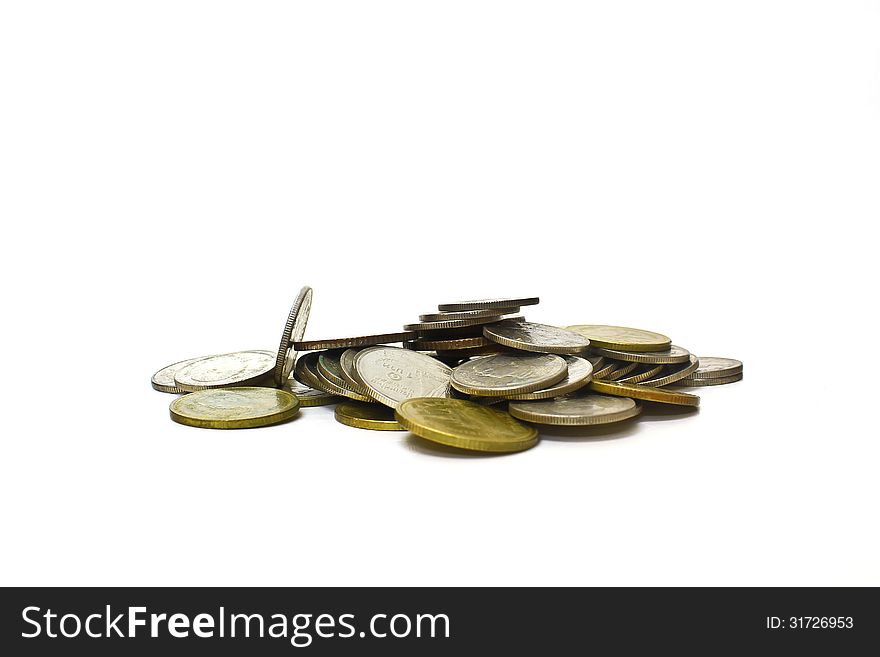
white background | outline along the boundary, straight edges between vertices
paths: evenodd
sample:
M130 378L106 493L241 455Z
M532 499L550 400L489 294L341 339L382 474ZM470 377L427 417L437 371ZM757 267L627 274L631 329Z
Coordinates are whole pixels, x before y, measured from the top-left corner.
M880 9L876 2L468 2L5 2L0 10L0 205L3 225L1 583L148 585L490 585L735 585L880 584L878 509L876 222L880 213ZM698 354L737 357L746 363L743 383L703 390L699 414L654 416L598 439L546 436L534 450L508 457L454 457L401 434L360 431L335 423L331 409L306 409L294 423L260 430L220 432L178 426L167 417L171 396L152 391L148 377L168 362L221 351L276 347L291 301L304 283L316 290L308 338L393 330L444 301L510 294L541 295L526 317L549 323L615 323L657 330Z

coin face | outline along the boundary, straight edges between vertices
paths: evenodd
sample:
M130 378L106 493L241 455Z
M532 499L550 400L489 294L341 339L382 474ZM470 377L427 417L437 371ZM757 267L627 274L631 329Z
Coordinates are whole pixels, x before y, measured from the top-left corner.
M724 385L740 381L743 377L743 375L740 371L740 373L725 377L706 378L700 379L692 378L690 377L684 378L676 382L676 385L689 386L694 387L703 386Z
M335 419L340 423L357 428L363 429L385 431L396 431L405 430L403 426L398 423L395 418L394 410L382 404L376 403L368 403L353 401L348 401L337 406L335 410Z
M647 380L643 382L646 386L661 387L669 385L687 377L695 371L699 365L699 361L694 355L689 355L689 364L682 366L666 366L666 373L662 373L658 377Z
M563 356L567 366L567 375L558 382L548 387L525 393L506 395L507 400L542 400L569 394L587 385L592 377L593 367L589 360L576 356Z
M594 346L593 351L598 354L621 361L651 364L671 364L688 362L690 354L687 350L677 346L673 345L667 350L653 352L631 352Z
M699 357L699 365L695 372L691 375L691 378L698 379L719 378L732 376L743 372L743 365L741 361L729 358L711 357Z
M548 387L562 380L567 375L567 365L562 357L552 354L500 354L487 356L468 361L458 366L453 370L451 383L454 388L466 394L491 397L521 394Z
M304 341L293 341L294 349L298 351L306 351L330 349L337 349L396 343L415 339L418 334L412 331L397 332L344 338Z
M263 387L235 387L231 388L201 390L175 399L169 407L172 420L179 423L202 428L226 429L247 428L270 425L291 419L298 411L300 404L296 396L287 391Z
M310 312L313 293L311 287L305 286L300 291L293 303L283 330L281 340L277 354L274 375L276 386L282 387L292 372L296 358L296 353L293 347L293 342L302 340Z
M517 452L533 447L538 441L538 431L518 421L505 412L491 407L460 399L442 398L414 398L402 402L396 409L396 416L399 423L413 433L423 438L440 444L469 450L487 452Z
M320 406L338 403L344 399L340 397L308 386L298 381L294 378L290 377L285 384L283 389L292 393L298 398L301 407L309 407Z
M185 391L191 392L213 388L220 388L234 386L246 386L261 380L274 370L276 356L274 352L258 350L228 353L199 359L178 371L175 375L175 386Z
M573 355L581 353L589 347L590 342L580 334L572 331L548 325L509 319L483 327L483 333L486 338L502 345L525 351Z
M578 426L591 426L617 422L634 417L640 413L641 408L633 399L595 394L586 394L529 402L511 402L508 407L509 414L519 419L540 424Z
M681 392L675 392L665 389L634 384L630 384L608 381L598 381L594 379L588 386L597 393L674 405L693 406L699 406L700 397Z
M155 373L151 379L151 384L153 388L159 391L175 394L184 394L186 391L177 387L175 383L174 377L177 372L194 362L207 357L205 356L189 359L166 366Z
M477 310L454 312L440 312L423 314L418 317L421 322L429 322L453 320L481 318L512 314L519 312L519 307L508 307L504 308L493 308Z
M576 332L589 339L593 346L632 352L661 351L669 349L671 345L671 341L667 336L650 331L626 327L606 325L595 325L583 324L569 326L565 328Z
M371 347L361 351L354 357L354 369L374 400L394 408L406 399L422 397L448 397L450 393L451 368L437 360L419 352L393 347Z
M456 312L497 308L505 308L535 305L539 303L539 297L523 297L519 298L503 298L463 301L438 305L438 310L446 312Z

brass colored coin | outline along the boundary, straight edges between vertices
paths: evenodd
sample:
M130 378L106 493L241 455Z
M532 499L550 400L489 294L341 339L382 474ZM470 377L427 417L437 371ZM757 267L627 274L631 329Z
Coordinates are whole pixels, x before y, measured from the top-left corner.
M588 386L597 393L668 404L698 407L700 400L698 396L680 392L673 392L665 389L633 384L629 384L607 381L598 381L594 379Z
M369 402L373 401L371 397L360 393L346 385L340 385L325 375L320 367L320 357L325 352L320 352L314 372L320 384L319 388L326 390L334 394L358 401L365 402Z
M627 363L625 364L618 362L614 370L610 373L604 376L603 380L609 380L611 381L620 379L634 372L638 367L638 363Z
M273 371L276 356L274 352L258 350L227 353L203 358L194 361L176 372L175 377L175 387L188 392L217 388L247 386L260 381Z
M355 371L375 400L393 408L406 399L422 397L448 397L450 393L451 368L438 360L422 353L401 348L377 346L365 349L356 354L354 360Z
M600 364L600 366L594 366L594 369L592 377L594 379L605 380L607 376L611 375L619 367L619 363L610 360L609 362Z
M616 379L615 380L621 383L641 383L650 379L658 375L663 369L663 365L646 365L642 371L622 378Z
M515 306L514 307L496 308L455 312L447 312L427 313L419 316L420 322L428 322L476 318L485 317L494 317L494 316L511 314L519 312L520 308Z
M361 347L394 343L415 339L418 335L411 331L400 332L343 338L321 340L299 341L294 342L294 348L298 351L307 351L356 347Z
M484 336L490 340L511 348L532 352L576 355L584 352L589 346L590 342L578 333L553 326L517 320L508 319L482 328Z
M621 361L651 364L672 364L689 362L690 353L685 349L673 345L667 350L652 352L631 352L601 347L594 347L593 351L598 354Z
M643 382L646 386L661 387L669 385L687 377L696 370L699 364L698 358L690 354L689 358L690 362L686 365L659 377L650 379Z
M743 372L726 377L705 378L703 379L685 378L678 381L675 385L694 387L703 386L722 385L737 382L743 379Z
M506 412L470 401L450 398L416 398L403 401L397 408L395 413L398 422L411 432L425 439L448 446L482 452L517 452L533 447L538 441L537 430L516 420Z
M492 355L468 361L453 369L451 383L454 388L469 395L486 396L507 396L525 393L549 387L565 378L568 369L565 360L559 356L551 354L541 354L522 353Z
M270 425L291 419L299 411L300 403L295 395L287 391L264 387L233 387L227 388L202 390L175 399L169 407L171 418L178 423L202 428L225 429L249 428Z
M366 387L359 378L354 367L354 358L361 348L349 348L342 352L339 360L341 369L342 376L352 389L362 392L366 392Z
M293 348L293 343L302 339L310 313L313 292L311 287L305 286L300 291L293 303L286 322L277 354L274 375L274 379L277 387L282 387L289 377L294 367L297 354Z
M506 298L463 301L454 303L438 305L438 310L446 312L456 312L497 308L501 309L505 308L535 305L539 303L539 297Z
M587 385L592 378L593 367L589 360L576 356L563 356L567 366L567 376L555 384L549 387L526 393L511 395L506 395L506 399L522 401L549 399L569 394Z
M574 325L565 327L582 335L588 339L594 347L602 347L612 349L617 349L629 352L663 351L671 348L671 341L667 336L657 333L633 328L604 325L590 325Z
M158 391L175 394L184 394L186 391L176 386L174 377L177 372L194 362L207 357L203 356L201 357L189 359L166 366L155 373L151 379L151 384L154 389Z
M335 410L335 419L340 423L357 428L363 429L385 431L395 431L406 430L396 421L394 410L384 405L377 403L367 403L352 401L348 401L337 406Z
M372 398L368 394L366 388L361 384L351 384L344 375L341 363L341 356L344 352L340 350L329 350L321 352L318 359L317 366L319 377L325 378L339 388L348 390L355 393L372 402Z
M478 336L479 337L439 340L429 340L420 339L409 343L405 343L404 347L422 351L431 351L435 350L446 351L451 351L489 346L492 342L484 337Z
M605 366L605 359L603 356L593 355L588 355L584 357L591 362L594 372Z
M310 353L302 354L297 358L294 371L294 375L296 379L315 389L323 391L329 394L336 394L325 386L324 380L319 377L318 372L317 365L320 354L315 351Z
M414 323L404 325L404 329L410 331L416 331L420 332L451 329L478 326L502 320L505 316L497 314L493 316L469 318L465 319L447 320Z
M592 426L613 423L634 417L640 413L641 408L633 399L595 394L584 394L532 402L511 402L508 407L508 412L516 418L530 422L549 425L578 426Z
M313 407L334 404L341 402L343 398L306 385L298 381L294 377L289 377L283 389L292 393L299 399L301 407Z
M743 365L741 361L727 358L711 357L699 357L699 366L695 372L690 377L694 379L725 378L739 374L743 372Z

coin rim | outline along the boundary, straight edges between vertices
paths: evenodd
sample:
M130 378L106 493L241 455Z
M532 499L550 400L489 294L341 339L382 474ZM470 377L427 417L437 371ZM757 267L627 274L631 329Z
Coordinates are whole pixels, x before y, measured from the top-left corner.
M650 380L644 381L643 384L651 387L664 387L687 377L698 368L699 363L699 359L691 353L689 362L683 369L671 373L665 376Z
M358 402L351 400L338 404L334 411L334 416L336 421L344 425L360 429L380 431L405 431L406 429L395 420L381 420L360 418L345 414L344 410L346 406L357 403L365 403L376 404L388 409L389 407L372 400L369 402ZM394 415L393 409L389 409L392 413Z
M303 286L292 304L283 332L276 358L274 374L274 379L277 387L282 388L294 367L296 358L296 351L293 347L293 341L302 337L304 333L310 312L313 293L312 287ZM294 335L294 329L298 327L298 320L305 304L305 316L298 336Z
M670 345L670 350L672 347L683 350L685 353L684 357L678 356L669 356L659 355L661 352L632 352L604 347L596 346L591 350L595 353L615 360L648 364L675 364L688 362L689 358L691 354L688 350L676 345Z
M694 407L699 407L700 400L699 396L681 392L674 392L664 389L635 384L621 384L615 381L598 381L594 379L589 385L590 389L601 394L624 397L667 404Z
M366 347L397 343L415 339L418 334L414 331L397 332L342 338L293 342L295 351L321 351L329 349L345 349L355 347Z
M684 387L703 387L717 385L724 385L737 382L743 380L743 374L741 371L740 373L732 375L728 377L721 377L698 379L682 379L676 382L676 385Z
M507 298L474 300L457 302L448 304L438 304L438 311L459 312L472 310L511 307L515 306L519 307L536 305L540 302L538 297L524 297L520 298Z
M630 399L633 403L633 407L624 411L620 411L616 413L596 416L553 416L539 413L523 408L529 403L513 402L508 405L508 412L514 417L521 420L538 424L554 426L594 426L615 423L636 417L641 413L642 407L635 399L617 396L622 399ZM597 393L591 393L600 396L615 397L611 395L601 395Z

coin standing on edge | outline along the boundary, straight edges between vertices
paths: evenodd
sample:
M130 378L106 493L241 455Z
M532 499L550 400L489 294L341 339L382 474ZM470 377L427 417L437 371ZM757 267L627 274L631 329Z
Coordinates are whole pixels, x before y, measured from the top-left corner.
M524 297L520 298L503 298L465 301L438 305L438 310L446 312L456 312L497 308L505 308L535 305L539 303L539 297Z
M406 399L421 397L448 397L450 393L450 381L452 369L440 361L419 352L395 347L381 347L377 346L365 349L356 354L354 360L355 370L372 397L377 401L393 408Z
M176 422L190 426L217 429L234 429L258 427L283 422L292 418L299 411L300 403L295 395L287 391L264 387L234 387L197 391L174 400L169 407L171 418Z
M562 357L552 354L500 354L487 356L466 362L456 367L452 373L451 385L458 391L477 396L506 396L526 393L549 387L566 377L568 370L566 362Z
M353 427L363 429L385 431L401 431L406 429L395 420L394 410L385 405L373 402L369 403L353 401L347 401L335 407L335 419L342 424Z
M302 339L307 325L311 307L313 292L311 287L304 286L298 294L292 305L282 333L281 341L276 357L276 363L274 373L275 385L280 388L284 385L293 370L296 358L296 353L293 347L293 343Z
M174 378L175 374L190 364L210 356L200 356L202 357L193 358L168 365L156 372L151 379L151 384L154 389L158 391L174 394L184 394L188 392L176 386Z
M516 418L530 422L549 425L572 426L592 426L613 423L634 417L641 412L641 407L631 398L609 396L597 394L585 394L533 402L511 402L508 407L508 412Z
M667 336L657 333L640 329L607 325L593 325L584 324L567 326L568 330L574 331L589 339L593 346L632 352L664 351L671 347L671 340Z
M584 352L590 345L590 341L576 332L544 324L509 319L488 326L484 326L483 333L485 337L499 344L516 349L532 352L576 355Z
M260 350L250 350L217 355L199 359L175 373L175 386L188 392L215 388L247 386L260 381L274 370L276 358L275 352Z

